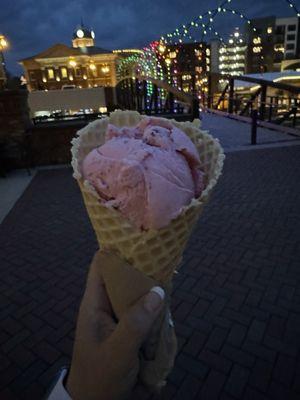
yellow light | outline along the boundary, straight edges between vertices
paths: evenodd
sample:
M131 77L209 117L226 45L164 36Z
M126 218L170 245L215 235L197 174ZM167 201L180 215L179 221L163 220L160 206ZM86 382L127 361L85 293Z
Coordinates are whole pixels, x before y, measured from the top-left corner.
M87 75L84 74L83 77L84 81L85 80L87 79Z
M1 50L2 50L8 47L8 43L4 36L2 35L0 35L0 46Z
M268 27L267 29L267 33L270 34L273 32L273 28L272 27Z
M166 47L162 44L160 44L158 48L160 53L164 53L166 49Z
M74 81L72 80L74 79L72 75L70 75L69 78L70 81Z
M74 60L72 58L69 62L69 65L73 67L75 67L77 64L78 63Z
M259 37L257 37L253 39L253 43L256 44L260 44L261 42L261 38Z
M42 80L43 82L47 82L47 81L46 77L43 77Z
M61 80L59 76L57 76L56 79L56 81L60 82L59 81Z
M172 61L171 60L170 58L167 58L165 61L167 65L170 65Z
M101 69L102 72L104 73L108 73L110 70L108 66L103 66Z
M254 47L253 50L254 53L260 53L262 51L262 47L260 46L258 47Z
M177 53L174 51L169 53L169 58L173 58L171 59L176 58Z
M89 67L92 71L96 70L96 65L93 63L92 62L89 66Z

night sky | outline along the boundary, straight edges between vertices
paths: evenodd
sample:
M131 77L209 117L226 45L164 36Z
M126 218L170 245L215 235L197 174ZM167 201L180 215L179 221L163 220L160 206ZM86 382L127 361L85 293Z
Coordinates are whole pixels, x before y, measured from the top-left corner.
M94 29L96 36L96 45L107 49L141 47L165 34L174 30L180 25L188 22L209 9L217 8L222 0L121 0L27 0L0 0L0 32L6 36L10 43L10 49L5 54L8 69L18 75L22 70L16 61L42 51L56 43L64 43L70 46L73 31L79 24L82 16L85 25ZM289 6L285 0L267 0L261 1L233 0L226 8L233 8L239 11L249 18L272 15L283 16L296 16L295 12ZM244 25L240 17L224 14L215 18L215 27L222 35L228 35L237 26ZM294 4L300 8L300 0L294 0Z

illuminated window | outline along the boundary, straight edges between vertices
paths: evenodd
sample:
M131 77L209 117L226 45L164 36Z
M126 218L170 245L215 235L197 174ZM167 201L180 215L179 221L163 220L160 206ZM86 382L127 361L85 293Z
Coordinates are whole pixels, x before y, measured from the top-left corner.
M284 53L284 46L280 44L279 45L275 45L274 48L275 52L280 52Z
M61 77L63 78L67 78L68 76L68 72L66 67L61 67Z
M53 69L49 69L47 70L48 74L48 78L50 79L54 79L54 70Z
M256 44L260 44L261 42L261 38L259 37L257 37L253 39L253 43Z
M176 58L176 54L177 55L175 51L174 52L170 52L169 54L169 58L173 58L171 59Z
M253 47L253 52L256 53L260 53L262 51L262 47L260 46L256 47Z

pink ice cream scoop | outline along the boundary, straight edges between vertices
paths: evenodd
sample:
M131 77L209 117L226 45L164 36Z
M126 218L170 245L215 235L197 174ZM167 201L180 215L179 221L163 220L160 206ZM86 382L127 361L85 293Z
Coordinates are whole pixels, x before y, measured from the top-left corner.
M146 118L136 127L118 128L112 125L108 126L105 144L93 150L85 157L82 167L83 177L94 186L104 204L116 208L133 224L137 227L145 230L162 228L179 215L183 207L189 204L193 198L199 196L204 188L203 179L198 152L189 138L180 130L167 121L151 118Z

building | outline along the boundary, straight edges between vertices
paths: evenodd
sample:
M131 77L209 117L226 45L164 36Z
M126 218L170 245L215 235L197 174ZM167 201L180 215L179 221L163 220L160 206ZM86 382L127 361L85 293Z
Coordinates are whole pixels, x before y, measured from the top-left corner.
M163 55L160 62L164 70L164 74L169 82L171 84L177 87L181 90L185 92L197 95L208 92L208 75L210 71L210 46L204 42L199 42L195 43L180 43L176 45L159 46L159 50Z
M246 52L247 48L244 36L237 27L234 32L230 36L228 42L220 45L219 50L219 72L223 75L242 75L245 73L246 59Z
M268 72L274 72L289 69L292 65L300 62L300 17L278 18L272 16L263 18L251 20L251 24L246 26L246 34L248 46L247 53L246 69L247 73Z
M95 35L93 31L81 25L73 34L72 47L62 44L56 44L44 51L40 53L22 60L20 62L24 69L28 88L30 91L37 90L50 90L80 88L105 87L112 87L116 85L116 66L118 55L110 51L95 46Z

